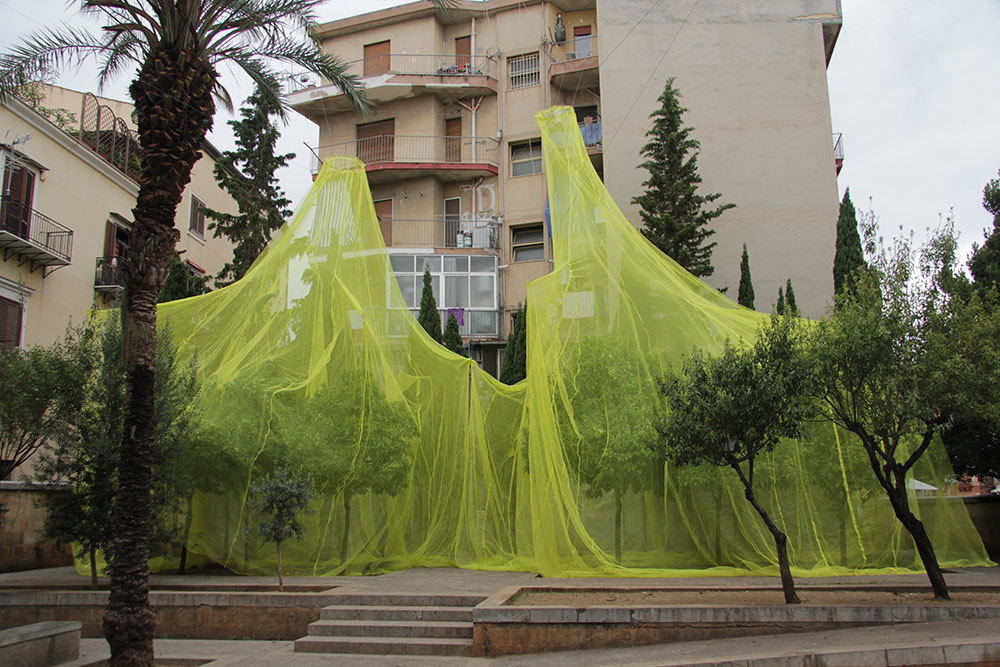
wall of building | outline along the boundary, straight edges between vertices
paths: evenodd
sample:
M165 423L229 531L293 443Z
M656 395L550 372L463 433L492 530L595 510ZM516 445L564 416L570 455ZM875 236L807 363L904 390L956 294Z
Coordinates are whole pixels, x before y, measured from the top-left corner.
M20 481L0 481L0 504L7 508L0 531L0 572L4 572L72 565L72 555L68 545L59 546L43 537L42 531L46 514L43 502L46 495L50 490L43 486L33 486Z
M792 279L800 309L808 316L822 315L832 295L832 265L838 204L822 27L817 17L839 15L835 0L789 0L767 3L702 2L690 17L691 2L661 4L644 17L645 8L620 0L602 0L599 6L599 32L602 45L601 78L606 84L602 101L605 164L617 166L606 171L606 186L634 225L639 223L637 209L630 204L648 173L634 166L666 79L673 76L688 112L684 118L701 144L699 164L704 193L722 192L720 201L738 204L717 220L711 284L737 290L742 243L747 243L759 310L769 310L786 279Z

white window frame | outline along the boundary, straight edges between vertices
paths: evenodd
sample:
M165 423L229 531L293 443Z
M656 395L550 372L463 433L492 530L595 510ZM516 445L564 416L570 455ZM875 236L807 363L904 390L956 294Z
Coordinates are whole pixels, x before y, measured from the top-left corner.
M540 138L533 138L509 143L509 150L511 169L511 178L515 178L538 175L542 173L542 143ZM524 148L525 147L529 148L529 157L515 159L514 154L516 149ZM526 165L530 165L530 171L518 174L515 170L518 165Z
M197 239L205 241L205 232L207 216L203 212L198 212L198 206L204 207L207 205L193 193L190 198L189 224L188 233ZM196 215L200 216L202 228L200 232L192 227Z
M507 61L509 90L515 90L540 86L540 53L537 51L508 57Z
M545 254L545 225L543 221L538 223L532 223L511 227L511 262L515 263L535 261L543 261L546 259ZM536 241L524 242L518 243L516 239L519 232L529 231L537 228L541 234L541 241ZM542 252L542 257L534 259L517 259L517 251L520 250L532 249L535 248L541 248Z

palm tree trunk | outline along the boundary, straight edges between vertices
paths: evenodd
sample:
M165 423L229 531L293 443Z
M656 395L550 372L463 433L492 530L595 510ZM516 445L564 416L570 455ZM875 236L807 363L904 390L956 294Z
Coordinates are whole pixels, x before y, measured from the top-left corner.
M90 568L91 574L91 587L94 591L98 589L98 577L96 559L96 549L92 548L89 553Z
M211 93L216 75L208 62L162 46L151 50L130 90L135 106L143 160L128 257L125 262L126 308L123 330L123 349L126 383L126 402L115 508L109 603L103 618L104 633L111 647L111 666L152 664L155 615L148 598L151 465L154 442L154 386L156 355L156 303L179 237L174 225L176 212L215 113Z
M276 543L277 549L277 566L278 572L279 592L283 592L283 581L282 562L281 543L280 541Z
M344 529L342 537L340 556L340 560L342 565L346 564L350 531L350 496L345 488L343 497L344 515Z
M616 561L620 566L622 563L622 497L621 493L616 491L614 495L615 503L615 553Z

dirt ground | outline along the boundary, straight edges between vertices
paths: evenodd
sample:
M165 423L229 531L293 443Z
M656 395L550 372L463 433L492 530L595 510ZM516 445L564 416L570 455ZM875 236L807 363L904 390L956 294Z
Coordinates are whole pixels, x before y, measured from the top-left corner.
M556 590L523 590L506 604L517 606L565 606L578 608L596 606L768 606L785 604L782 590L659 590L580 590L576 591ZM935 600L931 591L896 592L853 590L814 590L798 588L797 593L804 606L897 606L951 605L964 606L1000 606L1000 592L953 592L950 601Z

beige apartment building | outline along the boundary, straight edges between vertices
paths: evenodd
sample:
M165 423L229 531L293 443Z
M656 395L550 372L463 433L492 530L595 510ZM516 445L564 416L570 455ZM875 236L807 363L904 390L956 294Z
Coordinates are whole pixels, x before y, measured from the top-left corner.
M738 204L716 222L713 286L736 288L742 243L748 244L760 311L769 309L787 278L793 281L800 306L807 315L820 315L830 299L838 191L825 70L842 23L838 0L772 0L763 3L708 0L648 4L613 0L489 0L461 3L447 11L417 2L324 24L316 30L325 50L344 59L377 106L369 118L357 113L337 86L315 81L289 95L292 107L318 124L317 161L333 155L354 155L366 163L374 203L399 284L414 311L418 308L424 265L430 266L442 320L450 308L462 316L461 330L482 367L495 374L512 312L525 299L526 283L551 271L552 261L546 217L547 198L535 113L551 105L573 106L593 165L630 221L641 224L632 201L647 173L637 168L651 113L667 78L673 76L689 110L685 120L701 143L700 170L706 192L723 192L723 200Z
M0 110L0 156L3 172L3 189L0 204L0 342L5 348L50 344L64 334L68 324L81 325L89 308L110 306L120 289L117 264L126 247L138 188L136 177L138 144L134 132L130 104L52 86L42 86L44 108L65 110L74 116L58 126L21 99L12 98ZM176 224L182 235L178 247L193 274L216 274L233 254L228 240L211 238L196 203L227 212L238 212L234 201L216 185L212 171L219 152L206 142L203 159L197 163L178 210Z

